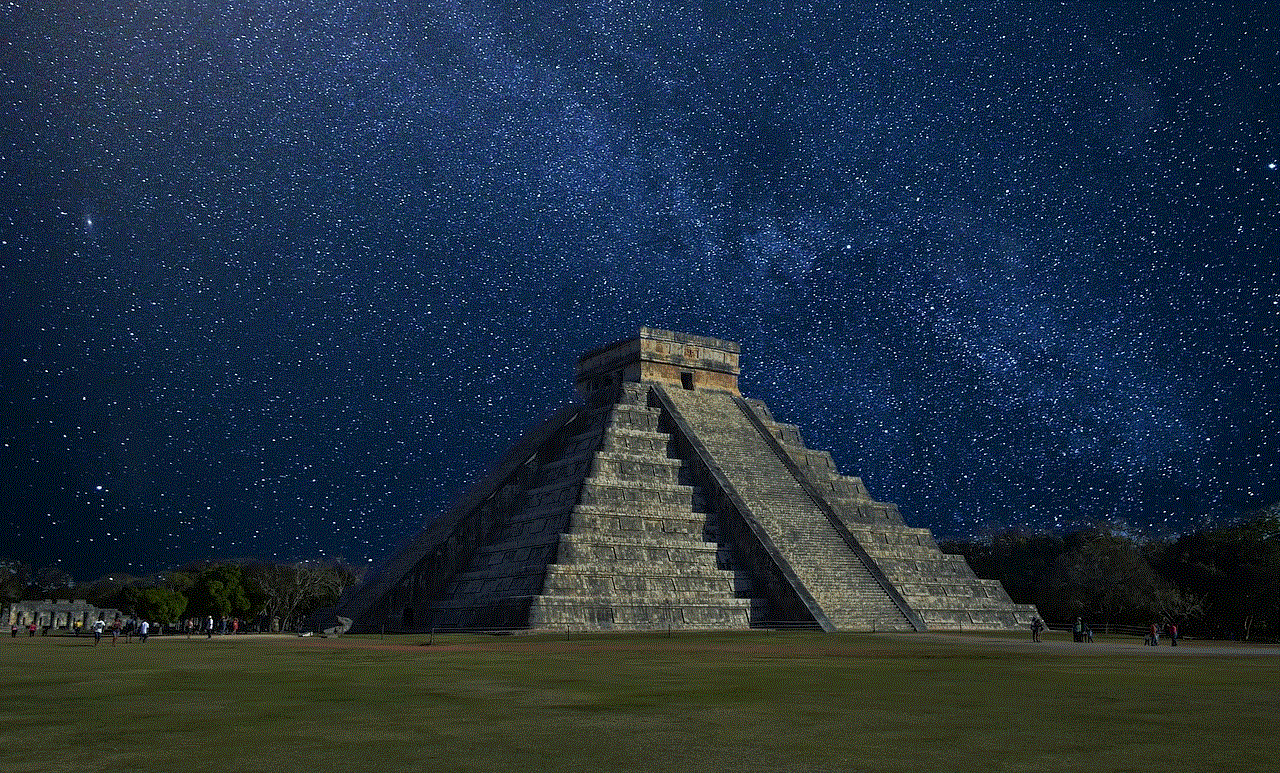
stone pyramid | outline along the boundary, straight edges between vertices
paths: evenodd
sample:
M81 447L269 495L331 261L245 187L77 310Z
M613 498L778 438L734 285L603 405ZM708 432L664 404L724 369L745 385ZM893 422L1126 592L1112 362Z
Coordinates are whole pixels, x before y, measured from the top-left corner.
M941 554L928 530L908 528L894 505L871 500L860 478L840 475L828 453L806 449L795 426L776 422L762 401L743 399L738 390L739 346L731 342L642 327L639 336L586 354L579 360L576 381L585 403L561 411L521 440L461 502L405 544L342 599L337 614L353 619L353 631L406 631L445 628L518 629L727 629L777 625L813 626L826 630L904 630L1020 627L1030 623L1035 607L1013 604L998 582L978 579L962 557Z

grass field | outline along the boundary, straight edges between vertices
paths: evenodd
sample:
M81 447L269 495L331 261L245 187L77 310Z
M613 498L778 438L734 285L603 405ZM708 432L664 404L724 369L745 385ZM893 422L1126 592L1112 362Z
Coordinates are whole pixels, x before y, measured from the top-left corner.
M524 636L437 636L429 647L424 637L316 639L237 637L153 639L144 645L49 637L0 640L0 758L3 772L56 770L165 771L212 768L229 770L480 771L1257 771L1273 770L1280 733L1280 651L1187 645L1156 650L1123 639L1078 646L1058 639L1034 646L1026 637L854 635L752 632L723 634Z

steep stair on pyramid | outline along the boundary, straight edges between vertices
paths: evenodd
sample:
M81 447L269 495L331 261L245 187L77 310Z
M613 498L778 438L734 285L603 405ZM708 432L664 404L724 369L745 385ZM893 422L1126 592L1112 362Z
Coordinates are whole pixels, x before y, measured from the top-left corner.
M804 487L745 412L740 399L725 393L656 388L680 423L685 424L709 456L708 464L719 472L750 511L744 515L758 522L818 610L819 624L839 630L916 630L910 613L876 575L876 568L863 556Z
M929 529L908 527L895 505L872 499L860 477L840 475L829 453L806 448L796 426L775 421L764 404L755 400L747 400L754 413L853 536L930 629L1007 629L1028 626L1037 613L1035 606L1012 603L1000 582L978 578L963 557L941 553Z

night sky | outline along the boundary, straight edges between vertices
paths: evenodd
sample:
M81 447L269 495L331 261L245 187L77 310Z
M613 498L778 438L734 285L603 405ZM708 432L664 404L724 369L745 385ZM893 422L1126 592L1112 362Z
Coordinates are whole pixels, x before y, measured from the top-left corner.
M11 1L0 10L0 269L3 439L0 556L64 568L83 580L118 570L138 574L208 557L375 559L443 508L529 428L572 399L575 358L647 325L737 341L743 346L743 394L760 399L915 524L943 536L982 536L1007 527L1066 529L1103 520L1146 534L1172 534L1235 518L1280 499L1280 71L1280 16L1274 4L1251 2L819 2L247 0Z

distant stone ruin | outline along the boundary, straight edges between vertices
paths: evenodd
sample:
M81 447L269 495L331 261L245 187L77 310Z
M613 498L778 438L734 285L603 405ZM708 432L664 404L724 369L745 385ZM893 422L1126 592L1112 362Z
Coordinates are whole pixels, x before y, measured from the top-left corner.
M86 630L99 619L111 621L120 616L119 610L98 608L83 600L30 600L14 602L5 606L0 612L0 625L24 627L34 623L39 629L48 628L58 630L74 630L78 628Z
M812 626L829 631L920 631L928 629L1004 629L1028 626L1036 609L1012 603L999 582L978 579L962 557L940 553L929 530L908 527L894 505L873 500L859 478L839 474L829 453L806 448L795 425L778 423L763 403L739 395L739 346L731 342L642 327L639 336L586 354L578 362L576 382L585 404L564 409L522 439L453 510L441 516L344 596L336 614L353 619L352 631L417 631L452 628L593 630L730 629L778 625Z

